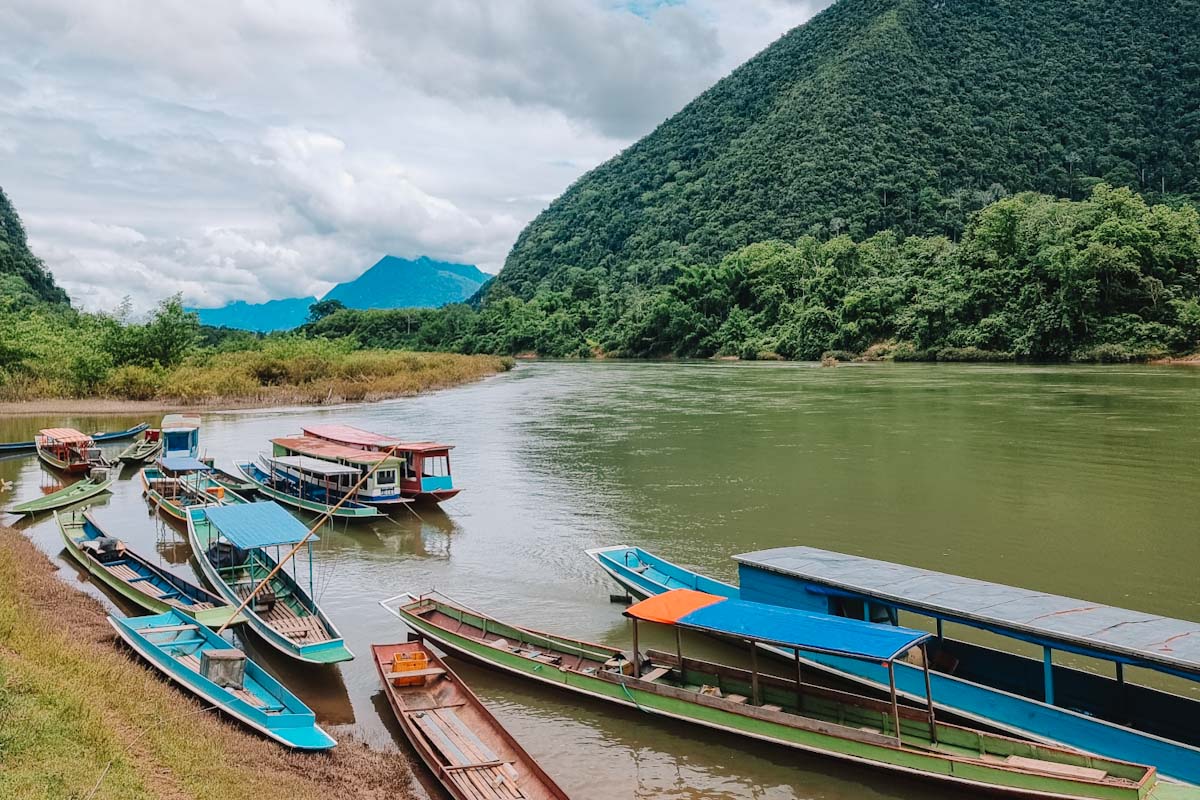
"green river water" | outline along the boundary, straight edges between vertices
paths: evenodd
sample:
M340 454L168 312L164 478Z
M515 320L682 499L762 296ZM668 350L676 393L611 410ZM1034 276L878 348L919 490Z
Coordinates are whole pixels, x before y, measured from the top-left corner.
M268 438L297 432L303 422L340 422L412 438L435 438L456 443L452 467L463 493L440 511L324 532L315 552L319 598L360 658L333 670L310 672L248 643L250 650L306 700L335 735L352 731L381 747L402 747L369 659L369 643L402 640L405 632L375 601L392 594L434 588L512 622L628 647L628 626L607 597L616 590L583 554L585 547L632 543L716 577L733 581L735 552L802 543L1190 619L1200 619L1200 369L1187 367L1073 367L874 365L821 368L806 364L534 362L482 383L423 397L366 406L204 414L202 448L225 466L269 448ZM961 798L958 791L644 717L457 663L463 676L574 798ZM193 575L185 535L147 512L135 474L127 471L95 514L134 547L186 575ZM0 441L27 439L41 426L70 425L89 431L127 427L139 417L62 415L0 419ZM15 482L0 506L31 497L57 480L31 456L0 460L0 479ZM18 525L61 566L64 578L103 598L68 564L52 519ZM689 636L688 651L731 659L740 655Z

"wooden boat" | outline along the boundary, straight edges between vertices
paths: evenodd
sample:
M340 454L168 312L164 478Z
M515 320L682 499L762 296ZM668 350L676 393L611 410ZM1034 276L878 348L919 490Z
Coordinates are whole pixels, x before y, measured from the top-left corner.
M1125 667L1132 666L1200 684L1200 623L1172 618L809 547L789 547L734 556L739 564L740 599L801 607L821 613L874 620L882 625L897 624L900 612L923 619L940 634L930 645L934 679L960 714L1033 737L1101 754L1155 765L1167 778L1200 785L1200 700L1125 681ZM946 622L977 628L1026 647L1030 642L1043 648L1041 659L956 639L943 630ZM1111 663L1114 677L1053 663L1055 649ZM911 670L897 670L902 690L911 696L924 697L924 687ZM858 665L852 673L878 681L879 673ZM833 665L850 672L843 662Z
M189 508L187 519L189 541L204 578L229 604L240 605L279 562L280 548L302 542L309 531L294 517L272 501L208 507ZM293 575L281 569L244 610L251 629L275 649L299 661L322 664L351 660L355 656L346 646L339 632L313 599L312 536L307 547L308 573L308 592L302 589L293 559ZM274 558L267 548L274 548Z
M40 430L35 440L38 457L45 463L54 468L70 474L82 474L87 472L94 466L104 466L106 463L92 436L70 428L49 428Z
M126 464L145 463L155 458L161 452L163 445L159 431L147 431L143 437L136 440L128 446L117 456L116 461Z
M461 491L454 484L451 472L450 451L454 445L423 441L406 441L345 425L314 425L303 427L303 435L366 451L383 452L394 450L394 454L405 462L400 477L399 485L402 496L419 502L438 503L451 499Z
M96 433L91 437L94 442L102 442L115 441L135 436L149 426L145 422L131 428L120 431ZM0 443L0 456L26 452L35 452L37 448L37 440L30 440L21 442Z
M792 679L762 675L756 667L757 648L752 646L750 671L683 657L678 631L683 628L806 651L816 649L888 664L926 643L931 634L718 597L688 590L675 590L630 607L625 613L634 620L633 659L613 648L509 625L441 597L402 595L381 603L420 635L445 650L522 677L639 710L835 758L981 789L1027 796L1065 798L1196 798L1200 790L1159 781L1156 769L948 724L937 719L933 709L901 706L894 693L890 702L820 687ZM677 632L677 653L637 650L638 620L674 625Z
M164 456L152 467L143 468L140 473L144 494L150 505L185 523L189 509L213 505L233 505L247 502L243 497L227 489L211 476L212 467L207 463L188 456Z
M163 613L175 609L206 626L219 626L229 621L235 609L229 606L218 596L151 562L131 549L122 541L109 535L89 513L69 512L61 514L55 512L55 518L67 550L88 572L115 592L152 613ZM233 622L245 621L241 617Z
M163 614L127 619L108 617L109 623L121 638L149 663L172 680L201 698L205 704L214 706L263 734L288 747L300 750L327 750L337 742L317 725L313 712L279 682L219 635L174 609Z
M940 637L929 644L932 661L931 688L937 709L956 717L984 724L1018 737L1070 747L1105 757L1130 758L1156 766L1165 777L1195 784L1200 776L1196 741L1174 741L1154 734L1147 720L1130 726L1097 716L1095 705L1089 712L1045 703L1042 698L1020 694L976 680L976 673L957 673L960 661L949 653L977 647ZM686 569L639 548L622 545L586 551L616 582L636 597L647 598L678 588L690 588L730 598L740 598L739 588ZM801 654L802 664L879 691L887 691L888 675L879 665L822 653ZM897 661L895 670L898 690L903 699L925 703L925 681L920 667ZM1056 665L1056 682L1096 681L1094 676ZM1130 708L1131 719L1167 705L1160 696L1153 701ZM766 652L790 661L796 654L784 649L764 645ZM1041 668L1036 664L1010 670L1013 675ZM1179 697L1179 706L1194 707L1195 701ZM996 652L995 657L1002 661L1021 657Z
M102 478L98 475L72 484L49 494L10 507L6 512L14 514L34 514L73 505L95 497L109 490L113 479L105 474Z
M236 474L214 466L211 475L212 479L227 490L246 497L257 491L255 484L240 474Z
M257 462L239 462L235 465L255 486L257 492L280 503L302 510L348 520L375 519L383 516L377 508L352 500L346 500L339 508L333 509L360 477L359 469L304 456L264 457Z
M400 644L372 645L372 652L386 695L402 731L440 783L455 800L566 800L567 796L496 719L465 684L428 648L417 640Z
M354 468L357 472L356 480L362 477L352 499L358 503L374 506L383 510L391 510L413 501L412 497L403 496L397 481L404 468L404 461L385 452L365 450L309 436L293 436L272 439L274 457L302 456Z

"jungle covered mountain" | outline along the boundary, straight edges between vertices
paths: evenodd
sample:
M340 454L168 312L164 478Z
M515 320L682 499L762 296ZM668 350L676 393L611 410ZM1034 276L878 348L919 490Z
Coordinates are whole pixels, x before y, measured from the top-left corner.
M746 63L634 146L580 179L522 232L494 286L528 301L539 289L672 283L686 267L709 265L754 242L849 235L859 242L879 231L961 239L971 213L1008 194L1032 191L1056 198L1085 200L1096 183L1129 188L1156 202L1200 197L1200 1L1172 0L1118 4L1096 0L842 0Z
M24 226L7 195L0 188L0 305L6 308L31 306L40 303L67 305L69 301L66 292L56 284L53 277L46 269L42 261L31 252L28 246Z

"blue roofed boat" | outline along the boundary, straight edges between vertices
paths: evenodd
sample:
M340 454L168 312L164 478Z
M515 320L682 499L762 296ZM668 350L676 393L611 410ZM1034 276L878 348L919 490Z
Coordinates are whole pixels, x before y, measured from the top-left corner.
M269 501L223 506L208 506L189 509L187 518L189 542L206 580L231 604L240 605L280 562L282 548L289 550L306 539L308 529L279 505ZM286 568L276 572L266 587L259 589L244 612L251 628L271 646L288 656L307 663L326 664L351 660L355 656L346 646L340 633L313 599L312 537L307 538L307 592L301 585L302 574L293 558L291 575Z
M163 457L188 456L192 458L199 458L199 433L201 425L200 416L189 414L168 414L161 421L161 434L163 441Z
M152 466L144 468L139 472L144 495L150 504L182 522L186 522L188 509L213 505L245 504L245 498L231 490L213 476L214 467L210 464L191 455L165 454Z
M120 637L153 666L203 700L269 737L291 748L302 750L325 750L334 747L337 741L316 724L314 713L279 682L219 635L176 610L161 614L127 619L109 616L109 622Z
M1012 734L1105 756L1155 765L1166 778L1200 785L1200 702L1124 681L1124 665L1135 665L1200 682L1200 625L981 581L806 547L785 548L737 556L741 588L716 581L631 546L589 549L588 554L616 581L637 597L655 596L676 588L689 588L727 597L897 625L901 610L931 619L939 634L928 644L933 699L938 709ZM1047 654L1060 649L1113 663L1114 679L1059 664L1048 670L1049 654L1042 661L947 637L945 622L969 625L1018 641L1043 645ZM807 665L886 692L888 672L875 663L808 651L800 660ZM895 661L896 688L905 699L924 704L926 695L923 664ZM793 652L767 646L777 655L792 660Z

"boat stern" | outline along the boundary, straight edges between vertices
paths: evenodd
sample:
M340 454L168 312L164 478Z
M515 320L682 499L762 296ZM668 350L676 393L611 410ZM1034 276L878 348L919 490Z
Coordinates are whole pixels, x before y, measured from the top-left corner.
M213 608L202 609L192 612L185 608L185 613L189 613L198 623L210 628L218 628L226 624L235 625L247 622L247 618L242 613L238 613L231 621L230 618L236 608L232 606L221 606Z

